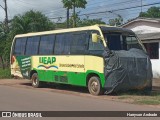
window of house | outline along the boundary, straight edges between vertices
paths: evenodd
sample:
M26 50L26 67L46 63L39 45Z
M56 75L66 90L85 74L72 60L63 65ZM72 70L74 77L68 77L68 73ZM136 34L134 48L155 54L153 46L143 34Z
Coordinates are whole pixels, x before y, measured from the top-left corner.
M159 59L159 43L157 42L153 43L144 43L145 49L146 47L147 52L151 59Z

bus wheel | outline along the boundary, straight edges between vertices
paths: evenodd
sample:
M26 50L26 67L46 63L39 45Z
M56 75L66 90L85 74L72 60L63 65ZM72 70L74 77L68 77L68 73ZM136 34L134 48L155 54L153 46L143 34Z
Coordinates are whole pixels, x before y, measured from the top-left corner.
M98 77L94 76L90 78L88 84L88 89L90 93L90 94L98 96L99 95L103 94L103 90L100 83L100 79Z
M34 73L31 78L32 84L32 85L34 88L38 88L41 87L41 83L38 79L38 74L36 73Z

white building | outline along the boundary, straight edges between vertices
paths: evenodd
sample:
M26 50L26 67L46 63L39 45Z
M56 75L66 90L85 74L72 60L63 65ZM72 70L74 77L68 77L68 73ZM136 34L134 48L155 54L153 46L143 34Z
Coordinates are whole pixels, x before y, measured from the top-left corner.
M160 78L160 19L148 18L137 18L135 19L130 21L123 25L121 26L124 28L130 29L134 31L142 41L144 43L144 47L145 46L148 53L151 59L152 64L153 76L155 78Z

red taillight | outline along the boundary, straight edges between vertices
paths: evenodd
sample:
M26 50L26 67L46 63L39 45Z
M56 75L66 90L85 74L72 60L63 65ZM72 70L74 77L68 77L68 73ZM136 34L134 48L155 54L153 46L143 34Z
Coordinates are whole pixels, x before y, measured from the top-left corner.
M12 56L11 59L11 64L13 64L14 63L16 59L15 60L15 56Z

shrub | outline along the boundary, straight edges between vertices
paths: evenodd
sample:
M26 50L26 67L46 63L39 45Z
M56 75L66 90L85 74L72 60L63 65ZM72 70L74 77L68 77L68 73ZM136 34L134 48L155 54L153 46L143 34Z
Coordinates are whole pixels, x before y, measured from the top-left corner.
M3 70L4 69L0 68L0 79L12 78L11 77L10 68L7 68Z

